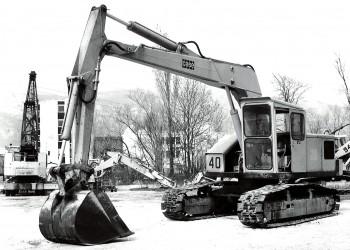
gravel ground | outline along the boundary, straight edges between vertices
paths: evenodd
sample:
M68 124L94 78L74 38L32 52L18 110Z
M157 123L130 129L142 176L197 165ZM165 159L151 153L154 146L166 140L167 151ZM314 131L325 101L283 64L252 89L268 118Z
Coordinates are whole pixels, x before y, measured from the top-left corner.
M314 249L350 249L350 239L347 235L350 221L350 200L342 200L339 215L293 226L270 229L253 229L243 226L236 216L232 216L187 222L171 221L165 218L160 211L160 202L162 193L157 191L132 191L120 188L117 193L108 193L118 212L128 226L135 234L124 239L107 244L92 246L84 246L52 243L43 238L38 227L38 219L40 208L47 197L26 196L22 197L6 197L0 194L0 239L1 249L79 249L83 248L94 249L150 249L154 250L161 249L202 249Z

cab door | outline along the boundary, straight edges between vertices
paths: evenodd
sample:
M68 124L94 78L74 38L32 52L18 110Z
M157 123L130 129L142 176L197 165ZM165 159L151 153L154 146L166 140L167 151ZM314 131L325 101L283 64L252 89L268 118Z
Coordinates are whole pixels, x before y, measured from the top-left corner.
M305 124L305 117L303 113L295 112L291 112L291 118L290 116L291 126L291 155L292 159L291 164L291 171L294 172L306 172L306 147Z

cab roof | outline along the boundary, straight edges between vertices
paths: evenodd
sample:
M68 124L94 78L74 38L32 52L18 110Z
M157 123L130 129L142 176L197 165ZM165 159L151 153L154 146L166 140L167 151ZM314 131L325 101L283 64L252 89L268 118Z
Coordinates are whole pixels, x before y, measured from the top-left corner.
M243 97L245 98L241 98L241 101L242 105L249 103L273 103L274 107L277 108L281 108L292 109L304 112L306 111L301 107L297 105L282 101L278 100L268 97Z

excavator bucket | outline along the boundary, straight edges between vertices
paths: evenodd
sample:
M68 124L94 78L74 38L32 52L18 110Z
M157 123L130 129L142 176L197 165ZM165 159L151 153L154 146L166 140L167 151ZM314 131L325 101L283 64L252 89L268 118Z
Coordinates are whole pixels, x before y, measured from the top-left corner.
M77 165L63 165L63 166L51 169L50 174L58 181L59 190L53 191L48 197L41 209L39 217L39 227L43 236L50 241L75 244L100 244L133 234L120 217L106 193L102 192L89 190L86 182L93 170L83 166Z
M108 197L104 192L96 192L88 190L83 190L78 192L71 196L59 196L58 190L51 193L41 209L39 217L39 227L42 234L46 239L55 242L78 244L97 244L111 241L117 238L125 237L134 234L128 228L118 214L112 203Z

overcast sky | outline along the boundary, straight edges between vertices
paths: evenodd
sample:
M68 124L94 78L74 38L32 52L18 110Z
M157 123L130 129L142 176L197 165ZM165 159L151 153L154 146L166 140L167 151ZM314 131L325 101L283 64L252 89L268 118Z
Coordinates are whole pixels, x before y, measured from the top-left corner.
M199 45L203 54L208 57L240 64L248 63L254 66L264 95L272 95L271 79L273 73L284 74L311 85L305 102L306 106L318 106L331 103L345 105L346 101L345 95L342 91L343 86L334 67L335 56L339 53L347 64L350 74L350 5L345 1L223 1L201 1L187 0L167 1L163 0L131 1L24 1L2 1L0 20L1 25L0 58L1 85L0 98L1 110L18 101L23 102L27 88L29 72L34 69L37 73L38 92L65 94L66 88L65 78L71 73L82 35L92 6L106 5L110 13L126 21L136 21L152 29L157 29L168 34L168 37L177 42L195 40ZM119 59L105 57L102 66L99 91L139 88L155 89L152 69ZM137 45L140 43L153 44L133 34L111 19L107 19L106 28L106 35L110 39Z

